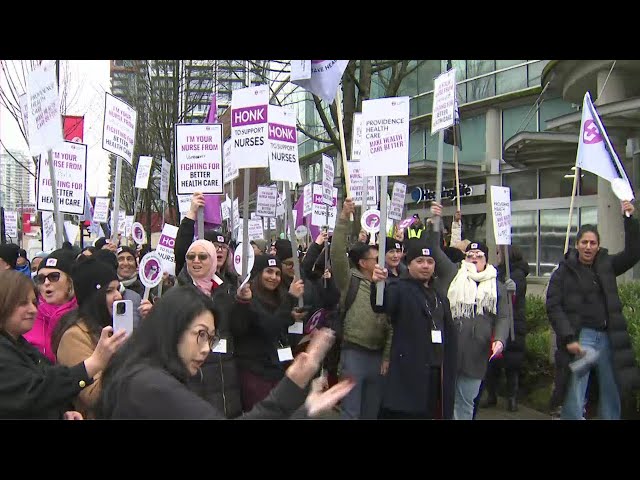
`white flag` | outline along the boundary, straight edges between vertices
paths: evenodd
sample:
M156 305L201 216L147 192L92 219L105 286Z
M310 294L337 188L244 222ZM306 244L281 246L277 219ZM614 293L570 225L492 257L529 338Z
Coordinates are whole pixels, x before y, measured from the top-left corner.
M624 168L619 159L610 141L592 102L588 91L584 98L576 164L578 168L584 169L609 181L615 195L622 200L634 200L633 191Z
M348 64L348 60L311 60L311 75L309 79L300 79L290 81L302 87L306 90L316 95L328 103L332 103L334 99L343 74Z

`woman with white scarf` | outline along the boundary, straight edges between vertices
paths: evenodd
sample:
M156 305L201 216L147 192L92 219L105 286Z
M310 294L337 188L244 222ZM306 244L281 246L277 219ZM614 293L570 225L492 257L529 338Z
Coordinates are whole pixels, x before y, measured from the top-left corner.
M490 359L501 353L504 348L509 331L508 298L505 284L497 280L497 271L488 261L488 247L480 242L472 242L467 246L464 259L459 265L452 262L440 247L440 239L439 232L433 232L430 228L425 232L428 245L432 250L436 265L435 273L438 280L436 287L449 298L453 320L458 332L458 349L456 387L454 409L454 420L473 419L474 400L478 393ZM433 203L430 209L435 221L439 220L443 209L440 205Z

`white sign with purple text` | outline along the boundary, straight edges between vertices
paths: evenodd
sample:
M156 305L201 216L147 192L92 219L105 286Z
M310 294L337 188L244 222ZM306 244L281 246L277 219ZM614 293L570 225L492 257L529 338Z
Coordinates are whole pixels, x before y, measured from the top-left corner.
M293 105L284 107L268 105L268 113L269 166L270 178L273 181L286 181L294 183L302 183L298 157L298 150L296 124L296 113Z
M258 186L256 212L256 214L261 217L276 217L277 189L278 188L269 186Z
M86 180L87 150L87 145L64 141L52 149L58 196L58 212L63 213L82 215L84 212ZM54 211L52 189L48 156L42 155L39 164L37 202L37 209L41 211Z
M178 227L165 223L155 251L160 257L162 259L163 271L168 273L173 276L175 276L175 261L174 250L175 240L178 231ZM134 231L134 241L136 239Z
M353 117L352 142L351 156L350 161L354 162L359 161L361 157L362 141L362 113L358 112L355 112Z
M231 106L231 138L232 142L231 153L237 168L265 168L269 166L269 147L267 135L268 120L267 116L269 99L269 88L266 84L259 86L233 90Z
M355 206L362 206L364 187L364 179L361 173L360 166L360 162L354 161L350 161L352 162L347 162L348 172L350 180L350 196L354 202Z
M303 217L311 214L313 210L313 184L308 184L303 187Z
M45 62L28 74L27 81L28 108L27 118L28 124L24 126L28 129L29 146L32 153L40 152L59 145L63 140L60 105L55 67L55 62Z
M147 189L151 169L153 161L153 157L149 156L140 156L136 173L135 188L142 189Z
M177 195L199 192L205 194L223 194L222 141L222 124L175 124L176 150L175 154L176 162L176 191Z
M454 125L455 117L456 75L455 69L451 69L435 78L434 83L433 103L432 114L431 135Z
M95 200L93 219L94 222L99 223L104 223L108 222L110 198L106 197L96 197Z
M362 151L360 161L363 176L373 176L408 175L409 141L409 127L410 101L409 97L391 97L362 101Z
M406 184L395 182L393 186L393 190L391 199L387 214L390 219L395 220L401 220L404 207L406 192Z
M232 143L231 139L229 139L224 142L223 149L223 159L224 181L224 185L239 177L239 171L231 155Z
M324 204L329 205L333 205L333 198L334 168L333 159L329 156L322 154L322 199Z
M491 186L491 197L493 217L495 241L496 245L511 245L511 224L510 187L495 186Z
M313 188L313 199L312 210L311 225L320 227L328 225L330 229L334 229L335 227L337 212L337 188L333 188L333 206L327 206L323 200L323 186L314 183ZM327 220L327 209L330 217Z
M125 159L131 166L134 147L137 115L136 111L127 103L105 91L105 109L103 129L102 148Z

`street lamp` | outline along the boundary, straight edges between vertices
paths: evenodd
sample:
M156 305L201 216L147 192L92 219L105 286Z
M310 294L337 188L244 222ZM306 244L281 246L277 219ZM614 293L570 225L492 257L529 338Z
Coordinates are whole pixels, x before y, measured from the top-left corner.
M20 222L22 222L22 216L24 212L24 206L23 197L21 191L9 185L0 182L0 186L2 186L10 189L14 191L19 192L18 193L20 200ZM21 247L22 239L22 229L18 229L18 242Z

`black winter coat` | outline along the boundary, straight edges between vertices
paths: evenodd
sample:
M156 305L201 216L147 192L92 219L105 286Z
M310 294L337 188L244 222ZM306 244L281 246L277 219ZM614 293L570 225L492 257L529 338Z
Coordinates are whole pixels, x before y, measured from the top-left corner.
M61 419L65 411L73 410L72 401L82 389L92 383L93 379L88 376L83 362L73 367L58 365L53 366L41 353L22 337L16 341L4 332L0 332L0 419Z
M607 314L607 332L612 351L614 373L619 392L624 395L631 389L640 388L640 374L627 329L627 323L622 313L622 306L618 293L616 277L631 269L640 259L640 232L638 219L624 217L625 247L623 251L611 256L605 248L600 248L595 258L592 268L598 279L603 292ZM551 409L557 408L563 403L570 376L569 362L573 360L572 355L566 350L566 345L579 339L582 315L590 304L590 299L585 297L578 269L578 252L574 249L570 249L550 279L547 292L546 307L548 316L556 335L558 348L555 358L557 371L554 395L551 401Z
M235 345L234 338L230 324L231 320L230 313L235 301L237 278L234 274L227 273L221 275L223 283L213 290L211 297L216 309L215 323L217 336L226 340L226 353L211 352L201 367L199 373L187 380L187 386L214 406L228 418L234 418L242 414L240 387L234 353ZM189 285L197 289L188 273L186 265L178 276L178 284L183 285Z
M514 334L515 339L509 338L503 354L505 368L519 369L524 361L525 355L525 340L527 331L526 318L526 302L527 282L526 278L529 273L529 265L525 260L510 263L510 278L515 282L516 286L513 308ZM506 267L502 264L497 267L499 281L504 282L506 277Z
M427 414L428 398L435 393L429 391L432 369L429 360L432 347L431 330L431 316L425 305L426 293L422 282L411 278L399 278L387 283L385 287L383 306L376 306L376 286L372 283L371 292L371 304L374 311L387 313L393 328L389 369L384 381L382 406L390 410L412 414ZM457 338L447 297L433 290L444 309L444 327L442 333L443 356L440 403L442 407L442 418L452 419L455 394L455 383L457 371Z

